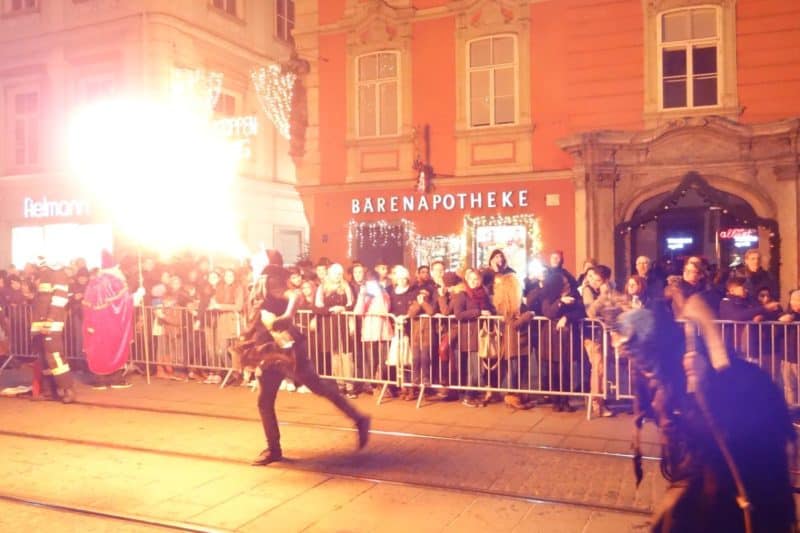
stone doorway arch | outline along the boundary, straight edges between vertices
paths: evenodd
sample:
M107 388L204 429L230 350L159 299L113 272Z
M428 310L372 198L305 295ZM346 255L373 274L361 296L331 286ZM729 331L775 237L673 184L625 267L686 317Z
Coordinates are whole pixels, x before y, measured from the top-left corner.
M780 235L777 220L757 216L750 202L736 195L713 187L698 172L688 172L673 191L654 195L641 201L627 220L616 225L614 250L616 279L620 284L634 269L635 258L639 255L646 255L668 269L670 265L665 263L670 260L673 266L679 262L681 256L703 255L720 268L731 267L730 263L751 247L756 247L768 261L765 267L775 278L779 280L780 254ZM750 246L746 243L755 236L758 240Z

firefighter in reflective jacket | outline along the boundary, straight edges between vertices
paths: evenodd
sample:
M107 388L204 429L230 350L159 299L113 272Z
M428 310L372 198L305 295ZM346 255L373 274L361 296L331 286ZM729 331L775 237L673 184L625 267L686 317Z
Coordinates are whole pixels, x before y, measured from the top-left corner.
M72 403L75 399L72 374L64 355L64 329L69 292L68 288L69 278L63 269L55 269L42 265L39 270L39 281L36 295L33 301L31 330L33 353L38 353L42 362L42 388L45 393L65 403Z

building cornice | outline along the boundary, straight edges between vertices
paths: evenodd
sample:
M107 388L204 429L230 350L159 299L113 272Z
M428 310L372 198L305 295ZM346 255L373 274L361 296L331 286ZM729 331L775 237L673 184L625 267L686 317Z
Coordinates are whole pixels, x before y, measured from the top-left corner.
M571 169L557 170L536 171L532 173L524 173L504 175L483 175L463 177L434 177L434 185L442 187L466 187L475 185L496 184L536 182L560 180L570 180L574 177ZM323 193L348 192L369 192L379 190L401 189L407 187L410 193L414 191L414 178L410 176L401 180L386 180L365 182L330 184L308 185L298 185L297 189L302 193L310 193L314 194Z

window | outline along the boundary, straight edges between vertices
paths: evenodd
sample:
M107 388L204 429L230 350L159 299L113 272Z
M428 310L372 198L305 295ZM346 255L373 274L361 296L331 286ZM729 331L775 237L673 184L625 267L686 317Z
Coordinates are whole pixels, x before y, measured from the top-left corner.
M661 63L661 105L663 109L688 108L719 105L719 68L720 36L718 20L718 10L713 7L700 7L696 8L669 12L661 15L659 27L659 55Z
M215 106L214 109L215 114L223 116L231 117L236 115L236 100L233 95L225 93L220 93Z
M212 4L215 8L220 10L232 16L237 16L237 0L212 0Z
M6 0L7 12L17 12L34 10L38 8L38 0Z
M300 257L303 251L303 230L298 228L281 227L279 226L274 228L274 242L275 248L282 251L286 264L295 264Z
M10 148L10 161L13 167L27 167L37 164L39 160L39 116L40 104L38 91L30 90L11 93L9 102L11 109L9 115L10 140L11 138Z
M294 40L292 34L292 30L294 29L295 15L295 11L294 0L276 0L276 34L279 39L294 45Z
M469 124L473 127L512 124L516 122L516 39L510 35L499 35L468 42L468 56Z
M358 97L357 113L358 117L358 136L363 137L372 137L398 134L399 112L398 54L394 52L379 52L357 57Z

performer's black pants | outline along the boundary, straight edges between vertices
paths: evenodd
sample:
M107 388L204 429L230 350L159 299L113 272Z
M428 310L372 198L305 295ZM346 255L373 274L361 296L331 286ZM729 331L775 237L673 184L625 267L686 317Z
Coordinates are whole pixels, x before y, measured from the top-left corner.
M335 381L321 379L306 356L295 354L296 363L293 369L284 364L275 364L262 369L262 373L260 377L260 392L258 400L258 407L268 447L272 454L281 454L280 434L275 411L275 403L277 392L283 379L288 378L292 379L297 387L305 385L314 393L326 398L347 416L356 422L363 416L354 406L343 397L339 391Z

